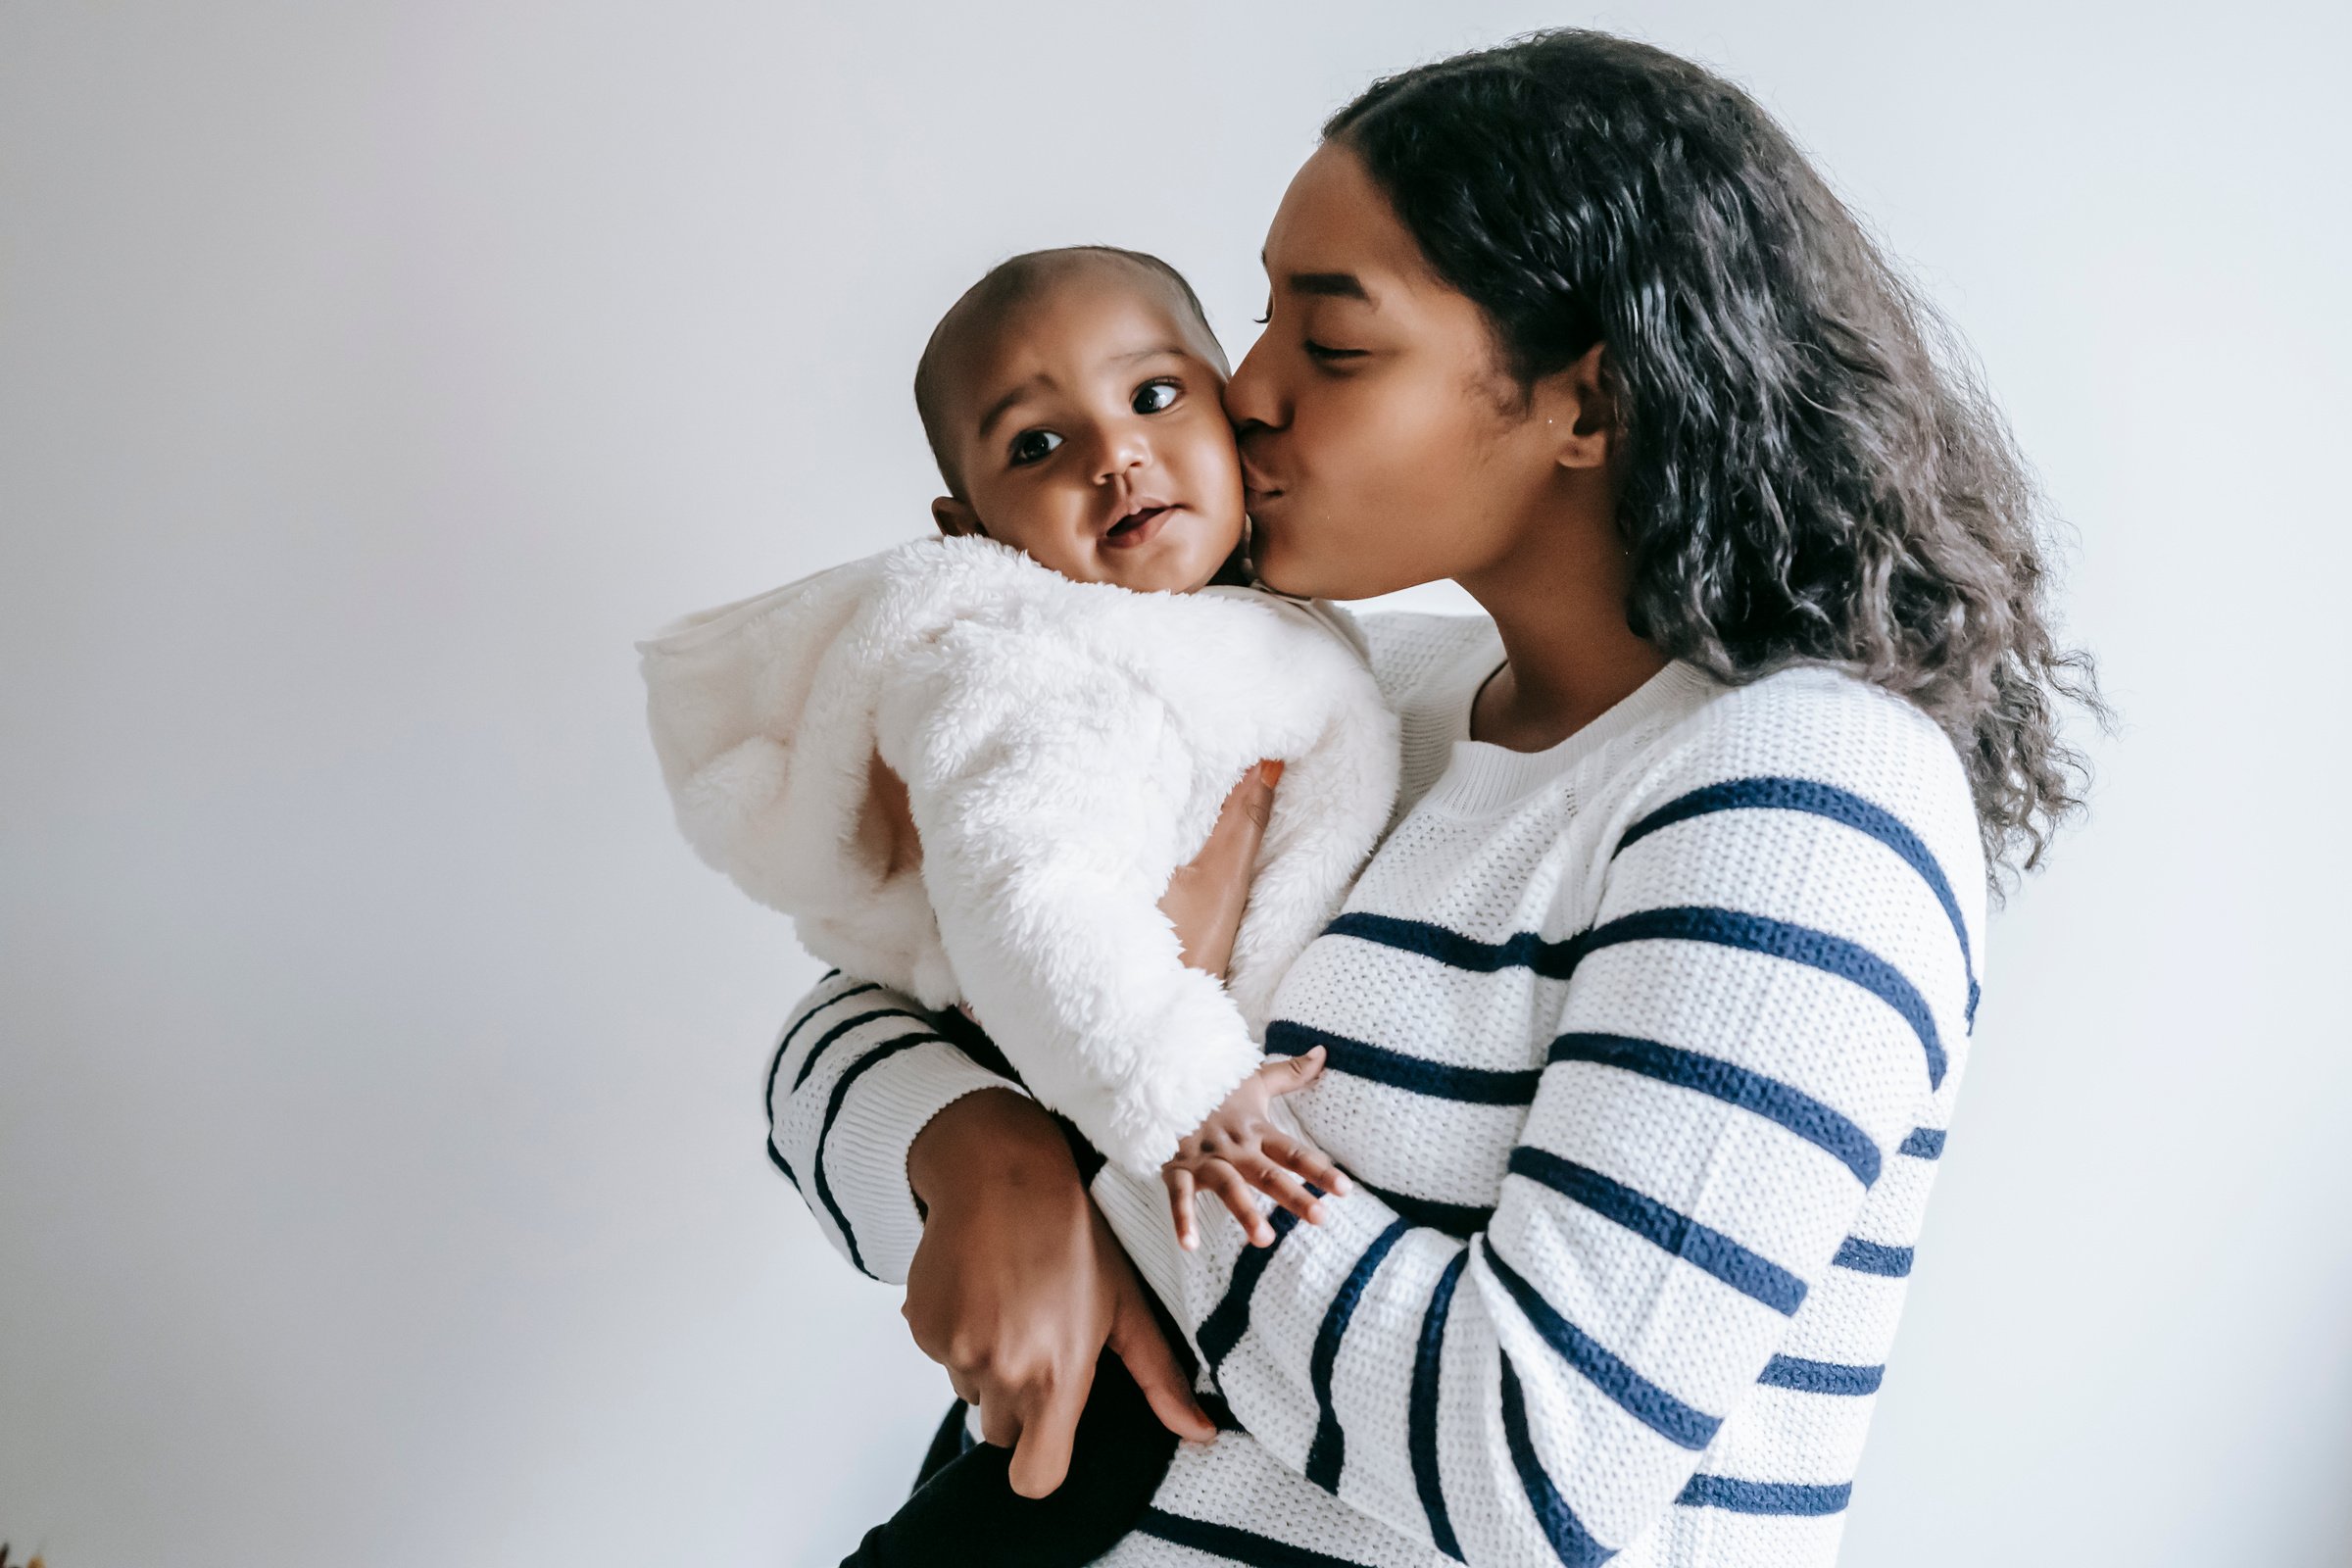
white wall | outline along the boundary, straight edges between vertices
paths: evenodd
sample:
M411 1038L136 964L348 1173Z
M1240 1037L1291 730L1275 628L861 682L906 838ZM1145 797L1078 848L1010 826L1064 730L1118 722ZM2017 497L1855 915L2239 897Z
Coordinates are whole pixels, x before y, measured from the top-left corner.
M0 1533L62 1567L831 1562L899 1493L946 1391L906 1341L893 1295L839 1266L759 1149L769 1032L814 966L676 841L641 731L630 638L662 619L920 531L931 488L905 383L928 321L965 280L1009 250L1095 238L1156 249L1193 273L1236 351L1250 339L1261 229L1321 116L1378 72L1549 21L1597 20L1699 55L1757 87L1959 318L2080 537L2070 598L2131 728L2102 747L2097 813L1995 928L1980 1045L1848 1537L1852 1565L2352 1562L2352 1182L2347 1176L2345 713L2336 655L2347 568L2346 13L2336 5L2060 12L2030 0L1936 8L1735 0L1581 13L1525 5L831 6L734 3L0 5Z

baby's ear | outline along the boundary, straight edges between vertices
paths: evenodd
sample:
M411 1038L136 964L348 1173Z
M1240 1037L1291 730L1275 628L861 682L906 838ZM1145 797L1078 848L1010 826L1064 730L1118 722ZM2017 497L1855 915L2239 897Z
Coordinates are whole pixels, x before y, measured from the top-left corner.
M969 503L953 497L942 496L931 502L932 514L941 533L946 537L986 536L986 531Z

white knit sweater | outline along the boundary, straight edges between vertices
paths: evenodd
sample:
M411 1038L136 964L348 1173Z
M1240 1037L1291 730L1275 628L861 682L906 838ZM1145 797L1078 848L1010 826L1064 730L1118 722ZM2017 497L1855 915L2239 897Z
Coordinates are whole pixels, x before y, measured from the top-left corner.
M1297 963L1277 995L1269 1050L1328 1047L1330 1071L1292 1103L1305 1128L1363 1183L1316 1228L1276 1216L1277 1246L1255 1250L1210 1206L1198 1255L1176 1249L1157 1186L1104 1167L1094 1195L1185 1329L1241 1429L1179 1455L1143 1525L1103 1560L1113 1564L1624 1564L1756 1568L1830 1564L1903 1296L1925 1201L1964 1064L1982 949L1984 869L1966 778L1948 740L1909 705L1838 673L1798 670L1732 690L1676 664L1560 746L1523 755L1466 739L1470 698L1502 655L1488 621L1379 615L1364 622L1378 677L1404 721L1404 810L1331 927ZM771 1068L772 1156L806 1191L828 1232L882 1279L901 1280L920 1230L904 1172L906 1146L938 1107L996 1079L855 978L830 977L797 1010Z

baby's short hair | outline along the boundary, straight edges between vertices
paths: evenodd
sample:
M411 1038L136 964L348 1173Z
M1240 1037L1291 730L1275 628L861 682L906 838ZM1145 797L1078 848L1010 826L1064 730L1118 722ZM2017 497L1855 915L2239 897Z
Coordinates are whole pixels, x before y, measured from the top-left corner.
M1007 312L1031 299L1059 280L1089 267L1106 263L1142 269L1169 286L1208 346L1217 344L1200 302L1186 278L1171 265L1152 254L1106 245L1084 245L1040 250L1013 256L991 269L956 300L936 325L919 360L913 382L914 397L927 441L951 495L967 500L946 426L949 365L956 352L999 323Z

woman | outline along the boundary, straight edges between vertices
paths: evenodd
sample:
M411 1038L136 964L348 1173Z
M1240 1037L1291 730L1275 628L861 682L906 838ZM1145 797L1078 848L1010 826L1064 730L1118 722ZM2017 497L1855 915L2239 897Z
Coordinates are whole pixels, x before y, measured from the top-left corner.
M2053 642L2032 492L1996 414L1938 357L1932 320L1762 111L1734 87L1654 48L1570 31L1420 68L1375 85L1328 125L1267 235L1266 333L1237 369L1227 408L1241 433L1263 579L1302 595L1358 598L1450 577L1493 620L1375 615L1364 622L1376 672L1405 721L1405 805L1345 912L1301 959L1282 994L1267 1048L1328 1053L1322 1081L1295 1099L1304 1129L1358 1179L1304 1226L1280 1209L1255 1234L1210 1213L1195 1252L1177 1247L1156 1192L1099 1174L1088 1193L1054 1124L919 1017L850 978L830 978L805 1003L778 1051L772 1149L858 1266L905 1277L917 1343L947 1366L1026 1494L1050 1492L1063 1473L1097 1353L1108 1347L1169 1425L1209 1438L1136 1269L1177 1318L1229 1417L1212 1440L1181 1450L1144 1524L1104 1560L1125 1563L1829 1563L1965 1059L1988 870L2037 860L2050 828L2077 805L2053 704L2065 695L2095 702L2084 665ZM1237 908L1235 826L1195 868L1200 922Z

